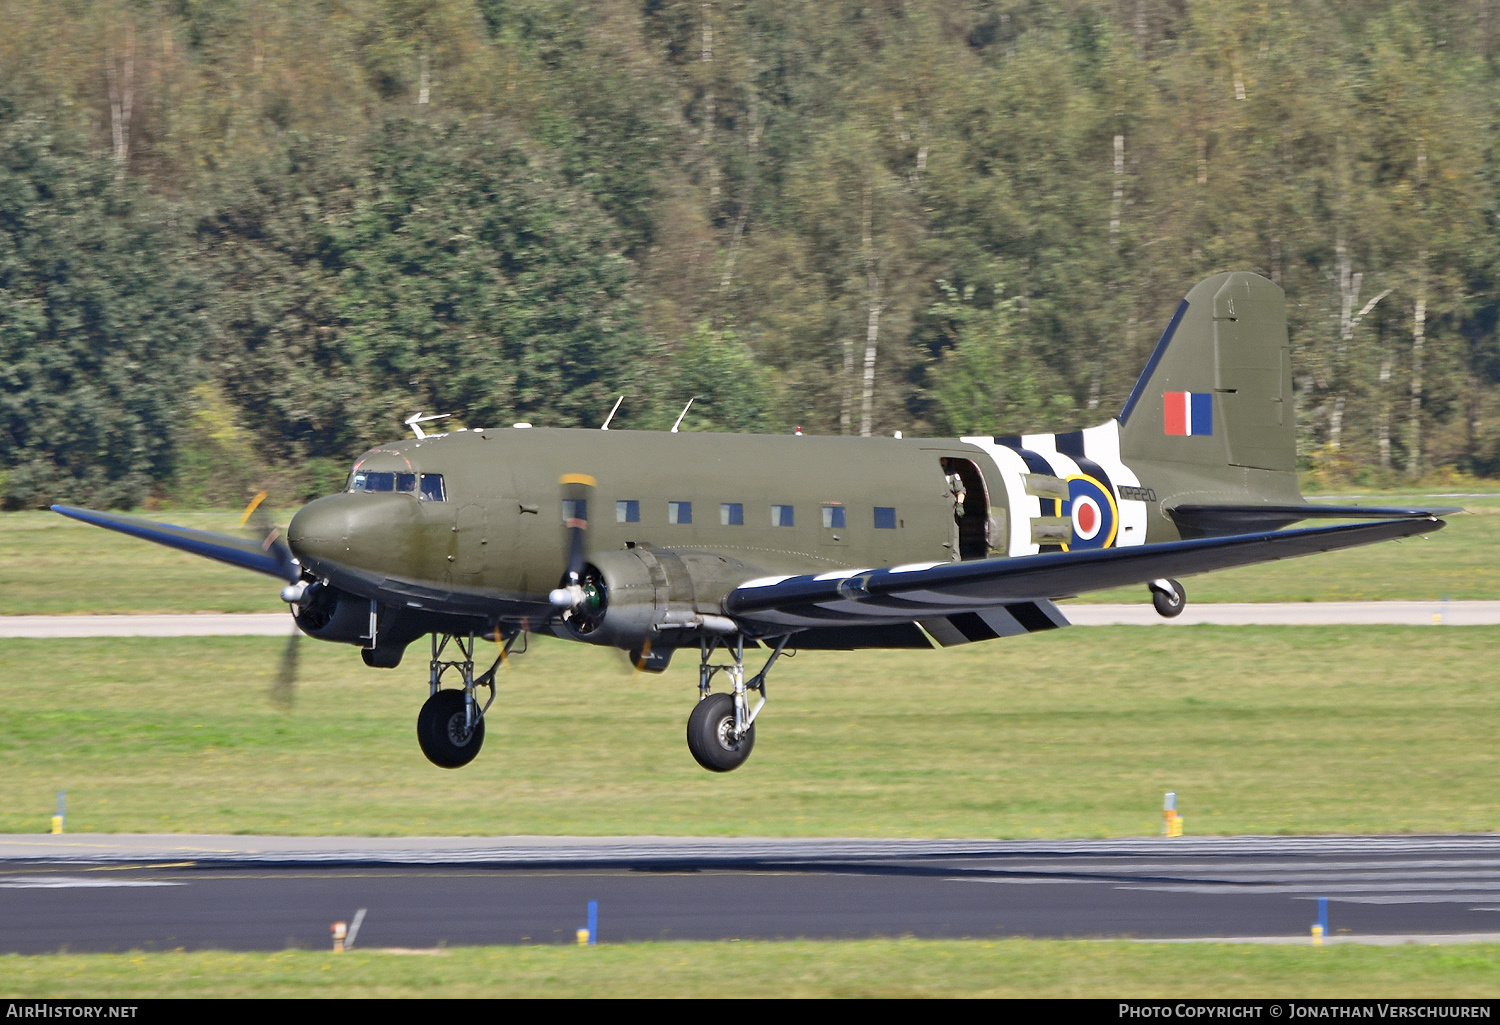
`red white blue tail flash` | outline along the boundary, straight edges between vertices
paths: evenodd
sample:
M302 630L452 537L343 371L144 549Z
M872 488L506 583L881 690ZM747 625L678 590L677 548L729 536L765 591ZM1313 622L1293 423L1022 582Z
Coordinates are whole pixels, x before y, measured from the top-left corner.
M1164 434L1171 436L1196 436L1212 434L1212 393L1164 392Z

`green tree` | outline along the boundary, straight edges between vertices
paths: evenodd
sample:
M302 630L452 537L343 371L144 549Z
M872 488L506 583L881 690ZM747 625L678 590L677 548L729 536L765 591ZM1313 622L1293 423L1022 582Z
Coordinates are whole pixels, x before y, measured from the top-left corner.
M201 373L199 354L205 327L203 284L188 269L171 210L149 199L106 158L97 157L42 118L20 114L0 96L0 454L5 472L3 501L7 507L37 506L56 501L128 506L141 503L153 486L172 474L182 397Z

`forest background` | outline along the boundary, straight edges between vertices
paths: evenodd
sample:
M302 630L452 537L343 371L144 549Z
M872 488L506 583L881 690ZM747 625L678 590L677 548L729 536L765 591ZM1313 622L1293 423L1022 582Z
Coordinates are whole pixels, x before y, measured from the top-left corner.
M235 504L267 484L287 503L341 485L348 459L420 411L450 412L469 425L597 426L622 394L616 427L663 428L697 395L686 429L954 435L1082 427L1114 416L1181 295L1219 270L1255 269L1287 290L1303 469L1331 485L1500 473L1500 203L1494 153L1500 109L1500 2L1384 0L742 0L0 0L0 503Z

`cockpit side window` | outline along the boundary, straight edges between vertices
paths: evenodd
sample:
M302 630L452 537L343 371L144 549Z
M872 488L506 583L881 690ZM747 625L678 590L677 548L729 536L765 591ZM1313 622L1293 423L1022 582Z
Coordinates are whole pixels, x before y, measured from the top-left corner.
M419 474L412 472L355 471L351 476L346 491L358 492L418 494L419 478L421 483L420 498L424 500L443 501L444 497L442 476L434 474Z
M396 474L392 472L373 472L366 471L354 473L351 479L349 490L355 492L377 492L388 493L396 490Z

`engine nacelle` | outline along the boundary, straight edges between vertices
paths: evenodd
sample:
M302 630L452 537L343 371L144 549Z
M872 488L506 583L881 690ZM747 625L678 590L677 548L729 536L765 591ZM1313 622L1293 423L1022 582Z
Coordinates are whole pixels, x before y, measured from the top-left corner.
M361 645L366 644L369 632L370 602L366 599L345 592L319 581L307 586L300 602L292 606L293 615L298 627L307 635L321 640Z
M586 569L583 584L586 601L563 616L564 627L577 639L637 650L645 643L670 647L694 643L700 632L727 634L737 630L733 621L716 611L700 612L700 599L708 598L706 604L716 608L718 598L744 574L735 575L728 561L715 556L700 566L696 557L637 547L593 554Z

